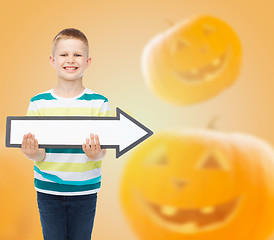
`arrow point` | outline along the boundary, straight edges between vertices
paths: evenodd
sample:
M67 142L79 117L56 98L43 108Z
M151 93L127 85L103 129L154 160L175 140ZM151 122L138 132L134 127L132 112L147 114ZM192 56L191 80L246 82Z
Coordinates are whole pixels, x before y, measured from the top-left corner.
M125 153L133 148L152 135L153 135L153 132L135 119L130 116L119 108L118 107L116 108L117 118L122 122L128 126L130 126L131 127L127 129L134 129L136 137L135 135L134 137L134 132L127 137L131 139L128 142L121 144L118 145L116 149L116 158L118 158Z

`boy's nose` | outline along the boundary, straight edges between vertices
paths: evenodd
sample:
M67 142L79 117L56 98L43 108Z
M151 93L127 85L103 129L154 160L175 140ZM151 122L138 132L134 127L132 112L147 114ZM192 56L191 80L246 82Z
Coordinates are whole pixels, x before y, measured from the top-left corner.
M68 56L67 62L74 62L74 57L72 56Z

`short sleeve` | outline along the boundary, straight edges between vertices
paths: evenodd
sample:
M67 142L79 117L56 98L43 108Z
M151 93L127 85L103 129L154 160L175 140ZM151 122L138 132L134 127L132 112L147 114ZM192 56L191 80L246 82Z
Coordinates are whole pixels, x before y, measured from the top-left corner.
M39 116L39 110L36 104L34 103L36 102L31 99L27 112L26 116Z
M99 116L110 116L112 115L111 112L109 103L107 99L106 99L102 105L99 113Z

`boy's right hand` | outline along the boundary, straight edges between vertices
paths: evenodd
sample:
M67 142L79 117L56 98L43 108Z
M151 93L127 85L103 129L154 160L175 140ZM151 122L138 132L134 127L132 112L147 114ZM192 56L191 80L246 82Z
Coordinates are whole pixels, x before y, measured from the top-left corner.
M34 134L29 133L24 135L21 147L21 151L30 159L36 161L40 161L44 160L46 154L45 153L45 149L39 149L38 145L38 141L35 138Z

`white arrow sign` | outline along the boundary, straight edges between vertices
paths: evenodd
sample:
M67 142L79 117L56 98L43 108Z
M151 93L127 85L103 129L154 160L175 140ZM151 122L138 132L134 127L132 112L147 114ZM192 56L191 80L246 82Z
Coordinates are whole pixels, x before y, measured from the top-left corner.
M116 117L97 117L75 116L70 117L62 116L35 116L13 117L7 117L6 136L6 147L21 147L24 134L30 132L34 134L41 148L82 148L82 144L85 143L85 139L90 137L90 133L98 134L101 146L101 148L116 148L116 159L152 135L152 131L130 116L120 109L116 107Z

